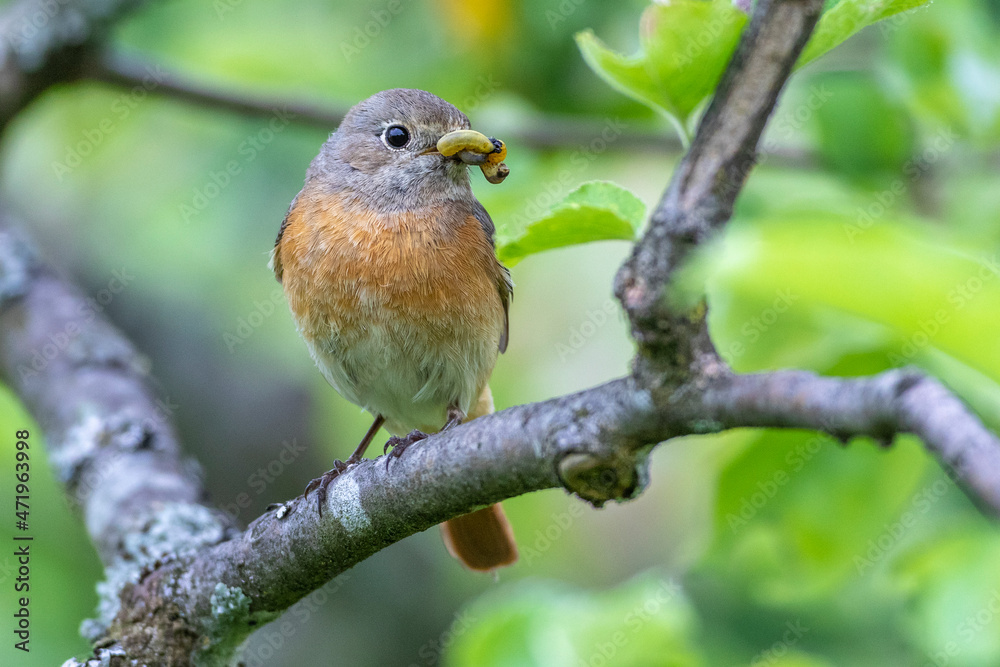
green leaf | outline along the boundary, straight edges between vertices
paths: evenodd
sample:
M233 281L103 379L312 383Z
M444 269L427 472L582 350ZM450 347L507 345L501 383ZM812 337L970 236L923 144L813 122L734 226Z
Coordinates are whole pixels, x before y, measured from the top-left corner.
M697 667L706 663L692 642L695 628L695 614L678 586L670 578L645 574L614 589L594 592L574 589L551 582L524 581L486 595L458 616L450 634L455 638L445 655L444 664L450 667L577 667L581 665L641 665L645 667Z
M569 194L543 217L527 225L520 234L507 240L499 239L498 256L505 264L514 265L525 257L542 251L600 240L634 240L637 231L645 216L645 204L627 189L610 182L595 181L585 183Z
M1000 551L1000 538L975 517L963 519L952 516L947 527L939 527L932 537L915 544L900 557L893 573L907 594L902 625L910 641L937 664L947 664L951 667L974 667L980 665L996 665L1000 660L1000 575L996 566ZM938 483L942 487L952 484L942 477Z
M897 176L916 152L914 144L915 134L910 118L905 109L885 92L885 87L870 72L825 72L809 78L818 102L813 115L818 136L819 151L824 164L860 181L876 176L888 175Z
M797 67L802 66L824 54L867 26L894 15L924 5L929 0L842 0L837 5L823 14L810 40L799 59Z
M921 362L921 352L933 347L1000 383L1000 348L995 343L995 332L1000 330L1000 253L930 226L904 225L884 215L885 193L878 193L852 217L818 213L745 220L728 228L723 243L705 252L710 310L710 326L724 355L733 341L744 343L742 357L733 360L741 371L760 370L758 363L786 365L787 359L756 357L757 364L746 365L751 352L761 345L789 348L789 340L802 342L790 326L798 316L836 313L836 317L821 320L829 332L844 337L859 324L882 330L882 341L870 340L882 350L886 366Z
M870 542L882 540L903 511L909 510L929 465L928 458L914 440L901 441L887 453L859 440L845 451L828 436L798 431L769 430L746 433L748 446L720 472L715 520L716 542L705 564L755 599L774 604L793 604L824 599L851 582L875 572L882 565L881 552L872 556Z
M714 90L737 45L748 17L728 0L671 0L651 5L645 10L640 21L640 50L629 57L607 47L590 29L576 34L577 44L588 66L612 87L638 101L666 114L677 126L683 138L687 139L685 128L692 113ZM822 16L813 35L798 62L799 67L815 59L841 43L863 28L889 17L925 4L929 0L842 0Z
M654 4L644 11L640 25L640 51L633 56L625 56L607 47L589 30L576 34L577 43L587 64L612 87L669 116L682 128L699 103L713 92L735 48L748 17L728 0L673 0L666 4Z

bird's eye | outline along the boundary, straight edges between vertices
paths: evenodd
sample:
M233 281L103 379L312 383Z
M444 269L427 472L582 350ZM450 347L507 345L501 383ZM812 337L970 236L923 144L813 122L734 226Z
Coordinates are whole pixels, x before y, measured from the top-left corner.
M391 125L384 131L383 138L387 145L393 148L402 148L410 141L410 133L406 128L400 125Z

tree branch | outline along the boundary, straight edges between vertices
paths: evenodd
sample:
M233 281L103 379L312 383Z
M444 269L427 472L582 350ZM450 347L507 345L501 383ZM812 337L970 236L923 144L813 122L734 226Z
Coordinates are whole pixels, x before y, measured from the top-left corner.
M298 122L329 131L339 125L347 110L342 108L328 107L280 98L269 98L247 94L233 90L225 91L214 85L205 85L165 71L159 64L118 56L103 56L95 58L86 64L83 74L86 78L122 88L142 87L152 93L204 107L252 117L263 117L272 116L276 108L284 110Z
M646 445L690 431L628 377L566 397L505 410L430 438L387 467L384 458L362 462L333 483L321 518L314 497L297 499L256 519L244 534L237 534L225 516L203 505L200 479L180 456L174 431L146 385L146 364L126 341L90 307L85 297L58 279L13 231L0 227L0 369L42 425L53 466L82 514L107 570L100 618L89 627L93 639L109 633L115 644L104 648L150 664L187 664L194 653L206 664L224 664L247 634L335 575L402 538L482 506L531 491L562 485L595 504L634 496L645 486ZM693 415L676 406L678 416Z
M276 97L264 97L250 92L220 89L217 85L206 85L173 73L165 72L160 65L135 57L105 56L92 58L83 68L82 77L126 89L140 87L149 92L204 107L251 117L270 117L276 108L285 110L296 122L328 131L338 126L347 110L341 108ZM522 119L506 125L491 127L490 131L503 138L507 143L541 150L575 148L587 145L606 131L607 121L597 123L572 117L537 116L526 122ZM632 152L647 152L659 155L678 152L682 147L675 133L665 133L661 130L626 127L608 148ZM778 165L802 167L816 166L812 154L793 147L776 147L770 155ZM489 95L489 90L479 102Z
M48 457L72 504L82 511L88 531L105 566L108 582L97 622L90 625L91 639L103 634L118 610L118 592L125 584L137 581L143 568L234 536L234 527L227 516L200 503L204 495L196 463L181 458L178 441L169 420L169 406L159 403L146 385L148 364L122 335L99 315L97 303L62 281L40 262L32 248L10 228L8 216L0 214L0 369L44 430Z
M217 86L204 85L178 75L164 72L159 65L144 62L137 57L97 57L86 65L83 74L86 78L123 88L143 87L153 93L207 108L253 117L270 117L276 108L286 110L296 122L329 131L339 125L347 109L276 97L262 97L253 93L234 90L222 90ZM519 121L508 126L491 128L491 132L503 137L506 142L538 149L554 149L587 145L606 130L606 122L596 123L570 118L538 117L527 123ZM654 130L628 129L615 139L614 147L619 150L652 152L658 154L680 151L681 145L675 135ZM780 149L774 154L778 160L803 165L811 162L809 156L793 149ZM150 72L155 72L154 85L150 86Z
M77 78L88 55L103 42L110 27L125 14L141 4L141 0L18 0L4 9L0 16L0 134L14 116L51 85Z
M856 436L868 436L888 447L897 434L908 433L916 435L950 472L951 477L965 486L968 496L990 514L1000 515L1000 440L980 422L963 403L938 382L912 370L895 370L865 378L830 378L803 371L784 371L731 377L704 393L705 418L717 422L718 428L753 427L803 428L824 431L844 441Z
M705 313L676 312L664 296L674 271L696 245L705 241L729 219L736 198L756 158L756 146L781 91L823 8L821 0L761 0L719 85L686 156L673 174L672 180L651 217L649 227L616 277L615 292L631 320L632 334L640 347L634 370L648 382L676 385L685 382L692 375L715 375L721 368L705 326Z
M244 617L227 627L227 638L241 640L254 626L270 619L325 582L382 549L410 535L492 503L532 491L564 485L596 503L635 496L645 484L645 454L638 451L658 425L659 413L644 394L626 378L566 397L505 410L428 439L388 465L385 456L361 462L331 484L322 517L317 510L317 497L297 498L255 520L242 537L204 551L192 560L161 569L128 593L135 602L125 605L136 609L170 591L183 616L194 619L210 617L220 590L246 601ZM657 441L670 432L668 428L652 438ZM647 432L636 431L643 424Z

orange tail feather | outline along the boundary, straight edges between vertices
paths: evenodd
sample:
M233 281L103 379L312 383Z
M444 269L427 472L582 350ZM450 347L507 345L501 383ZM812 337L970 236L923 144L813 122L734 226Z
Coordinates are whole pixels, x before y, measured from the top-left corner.
M442 534L446 547L450 554L471 570L488 572L514 563L519 557L511 526L502 508L498 503L486 508L456 518L441 524ZM472 408L467 416L466 421L494 412L492 393L487 385L476 405Z
M499 503L448 521L441 525L444 542L450 554L471 570L480 571L490 571L516 562L518 554L511 527Z

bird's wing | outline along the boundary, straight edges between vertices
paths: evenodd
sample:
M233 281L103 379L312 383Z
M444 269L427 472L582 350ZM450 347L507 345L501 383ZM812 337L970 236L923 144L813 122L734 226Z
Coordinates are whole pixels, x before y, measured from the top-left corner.
M509 337L509 304L513 294L513 282L509 270L497 260L497 289L503 306L504 314L503 328L499 344L499 351L502 353L506 351ZM481 225L491 244L495 246L495 225L485 208L478 200L474 200L474 215Z

